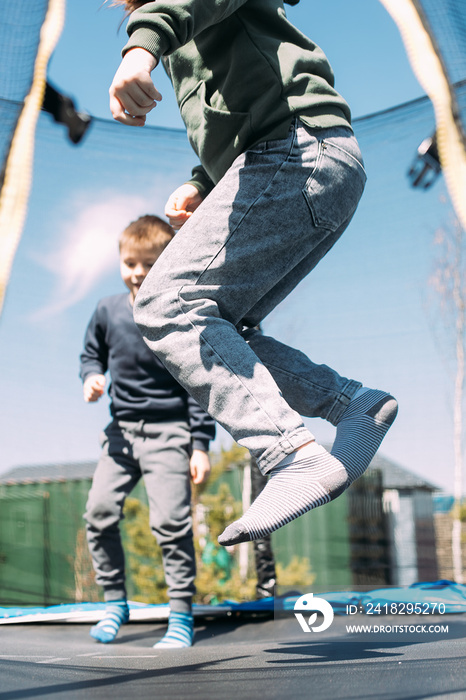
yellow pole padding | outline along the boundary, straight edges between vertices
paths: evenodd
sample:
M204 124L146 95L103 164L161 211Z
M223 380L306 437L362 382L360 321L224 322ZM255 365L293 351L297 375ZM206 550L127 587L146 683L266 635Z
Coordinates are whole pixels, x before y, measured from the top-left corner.
M436 51L431 38L412 0L380 0L397 25L402 37L412 67L416 77L430 99L435 110L437 143L442 168L452 203L462 227L466 230L466 154L459 126L455 120L449 82L442 63Z
M5 168L4 182L0 195L0 313L3 306L7 286L15 253L18 246L26 216L29 194L31 188L35 133L37 121L43 101L46 83L46 77L48 62L61 33L64 22L66 0L49 0L46 16L40 32L40 40L34 68L34 73L31 88L27 96L14 133Z

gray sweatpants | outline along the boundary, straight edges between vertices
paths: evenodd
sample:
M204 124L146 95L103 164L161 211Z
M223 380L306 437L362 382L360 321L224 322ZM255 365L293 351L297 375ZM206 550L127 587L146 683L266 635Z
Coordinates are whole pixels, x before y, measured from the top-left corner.
M103 587L106 601L126 598L124 556L119 527L125 500L140 478L144 478L149 504L151 529L161 547L171 609L181 612L189 611L194 592L195 562L192 529L189 460L191 449L191 436L187 422L147 423L143 421L138 422L112 421L102 433L102 453L94 475L84 517L87 523L87 536L96 576L96 582Z

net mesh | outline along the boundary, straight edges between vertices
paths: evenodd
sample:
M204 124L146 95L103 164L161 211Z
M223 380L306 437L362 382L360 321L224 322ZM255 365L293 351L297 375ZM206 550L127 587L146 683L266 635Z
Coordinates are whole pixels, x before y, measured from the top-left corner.
M83 144L74 148L48 114L40 114L37 127L33 183L21 245L18 250L0 328L0 392L5 410L2 440L3 468L16 463L19 445L23 462L71 462L98 457L98 431L108 420L108 405L103 402L91 408L83 404L77 372L84 330L99 298L122 290L118 267L117 238L123 226L143 213L162 213L167 196L186 178L196 161L183 131L153 128L129 129L110 121L95 119ZM441 474L446 484L451 477L452 451L450 447L452 378L451 344L437 341L443 333L429 281L436 264L435 242L437 230L450 227L456 215L442 177L427 193L411 188L406 174L420 141L436 129L436 116L430 99L424 98L355 121L354 127L362 150L369 179L365 195L350 228L334 250L264 323L264 331L306 352L315 362L326 362L341 373L390 390L398 397L403 410L382 449L392 460L420 474ZM53 509L53 488L3 487L0 491L0 594L8 584L8 603L41 601L59 602L96 596L81 523L89 483L71 486L57 500L68 507ZM306 527L297 534L292 523L276 535L277 561L288 564L293 553L310 557L310 568L317 577L322 561L328 570L320 582L350 584L348 570L360 581L371 566L375 581L387 580L387 558L378 545L384 537L379 495L376 505L370 500L376 489L369 485L364 493L353 491L358 516L366 512L374 519L374 540L360 540L365 524L342 509L330 528L317 511L306 516ZM26 28L15 4L0 28L3 65L18 69L7 46L16 45L23 62L14 78L1 71L0 108L0 154L7 154L13 130L32 80L32 65L48 3L36 2ZM435 40L441 46L463 125L466 111L466 72L463 68L464 9L453 1L449 20L433 1L423 7L433 26L442 19L442 35ZM309 425L320 442L332 443L332 427L314 421ZM36 540L20 540L25 531L42 541L43 558L31 556L39 551ZM20 552L26 555L10 569L4 565ZM16 553L12 552L12 523L16 523ZM359 549L351 550L351 540L359 542ZM307 547L306 538L311 531L312 547ZM63 526L72 504L73 516ZM450 42L448 30L458 38Z
M418 0L418 5L429 28L429 32L434 40L436 48L444 66L448 81L459 105L458 115L465 138L466 136L466 110L460 99L456 85L465 79L466 71L466 14L463 0L445 0L441 3L436 0Z
M40 0L32 5L28 14L27 26L23 25L24 6L14 3L10 4L8 11L4 15L0 28L0 57L2 68L0 72L0 111L2 118L0 122L0 163L4 164L19 115L21 111L23 102L31 87L34 69L34 64L40 37L40 30L44 21L48 5L48 0Z
M6 37L4 46L9 50L9 57L4 61L7 66L15 62L19 55L18 67L24 70L24 74L20 76L15 87L11 80L17 77L17 68L11 70L9 77L2 86L5 91L1 96L10 95L23 101L15 120L6 120L7 130L3 135L3 146L0 150L3 156L0 197L0 312L2 307L12 262L20 237L26 213L30 185L34 146L34 133L38 115L42 105L45 88L47 64L61 31L64 17L64 0L48 0L45 17L43 12L32 13L32 20L24 18L23 22L27 25L31 20L32 24L31 34L24 30L19 17L12 16L18 22L12 26L7 20L3 28L10 29L10 35ZM30 40L33 53L24 46L25 37ZM25 56L20 55L24 49ZM31 79L31 66L33 70Z
M424 3L420 0L380 0L397 24L403 38L412 67L416 76L433 103L436 119L436 138L441 163L452 201L463 228L466 228L466 203L464 195L466 188L466 144L464 128L464 110L458 98L458 92L466 74L465 27L465 10L454 0L449 0L445 3L436 3L435 7L431 2ZM451 82L457 74L459 82ZM442 22L439 18L443 12Z

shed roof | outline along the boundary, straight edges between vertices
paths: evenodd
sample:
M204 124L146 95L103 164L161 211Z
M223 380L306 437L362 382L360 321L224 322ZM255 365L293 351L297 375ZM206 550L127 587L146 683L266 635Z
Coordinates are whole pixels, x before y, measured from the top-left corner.
M58 481L72 481L88 479L92 479L97 463L96 461L77 462L34 465L24 465L15 467L0 475L0 484L32 483ZM384 489L410 490L417 489L432 491L439 491L439 487L421 477L389 459L377 454L372 461L371 469L381 470Z
M383 489L410 490L418 490L439 491L439 487L426 480L422 477L411 471L403 467L395 462L377 454L372 461L370 468L380 470L382 474Z
M86 461L82 462L74 462L68 463L62 462L54 464L26 465L18 466L0 474L0 483L5 485L23 483L38 483L74 481L92 479L97 463L96 461Z
M442 489L437 485L433 484L417 474L403 467L394 461L385 457L378 453L373 459L370 465L370 470L377 470L381 472L382 476L383 489L410 490L423 490L439 492ZM330 451L332 445L324 444L323 446Z

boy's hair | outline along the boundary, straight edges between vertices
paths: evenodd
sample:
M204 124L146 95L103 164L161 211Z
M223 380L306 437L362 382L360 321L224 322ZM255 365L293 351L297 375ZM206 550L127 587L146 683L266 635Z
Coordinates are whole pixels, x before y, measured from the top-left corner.
M124 230L120 236L119 241L119 251L126 244L130 244L147 248L157 247L162 251L168 244L175 235L173 228L165 221L155 215L144 215L129 224Z
M126 11L130 13L152 0L109 0L109 6L123 6Z

